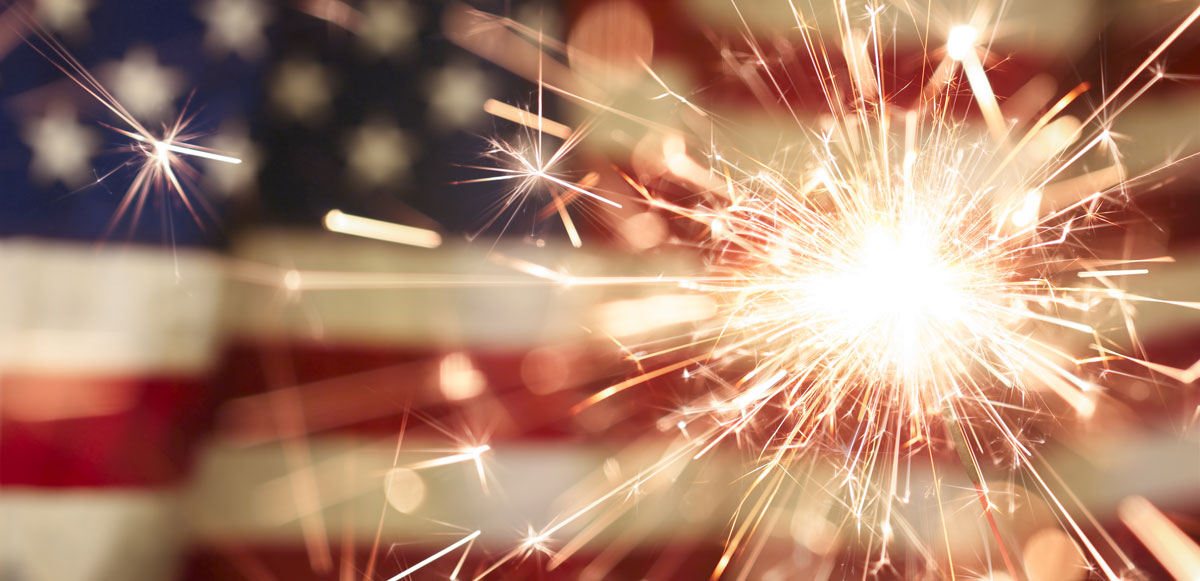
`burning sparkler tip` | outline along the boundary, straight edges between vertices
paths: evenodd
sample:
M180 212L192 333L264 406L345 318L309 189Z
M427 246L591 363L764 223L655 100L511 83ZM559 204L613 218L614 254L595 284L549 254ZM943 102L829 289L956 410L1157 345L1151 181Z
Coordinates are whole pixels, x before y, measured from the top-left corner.
M152 142L154 153L154 155L158 161L164 164L169 163L169 153L168 144L157 140Z
M959 25L952 28L949 33L946 43L947 54L952 60L959 61L967 59L970 53L974 50L979 37L979 32L975 27L968 25Z

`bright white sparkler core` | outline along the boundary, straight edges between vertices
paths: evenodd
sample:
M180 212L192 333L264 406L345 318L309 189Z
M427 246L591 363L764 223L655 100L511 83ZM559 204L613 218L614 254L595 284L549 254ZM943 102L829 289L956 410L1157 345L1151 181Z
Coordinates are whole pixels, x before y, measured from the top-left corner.
M975 48L979 37L979 33L977 29L969 25L960 25L954 27L950 30L946 44L947 53L950 58L956 61L961 61L968 58L970 54Z
M858 248L851 254L847 263L832 271L815 276L811 288L807 289L818 303L817 307L830 315L826 333L845 341L855 342L877 355L877 371L907 375L922 368L928 368L940 345L956 334L966 315L967 296L963 271L947 261L934 239L920 229L895 230L877 226L866 231Z
M153 144L155 158L164 165L169 164L169 155L170 151L166 143L159 141L154 141Z

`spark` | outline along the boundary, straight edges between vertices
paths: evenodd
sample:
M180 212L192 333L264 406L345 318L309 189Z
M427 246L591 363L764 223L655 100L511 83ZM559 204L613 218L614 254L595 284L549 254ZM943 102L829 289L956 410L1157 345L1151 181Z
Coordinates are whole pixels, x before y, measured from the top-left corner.
M1118 507L1119 517L1177 581L1200 581L1200 546L1146 499L1138 496L1123 499Z
M546 533L534 533L530 532L522 542L522 547L529 552L539 551L537 552L550 552L547 543L549 540L549 535Z
M1125 269L1123 270L1095 271L1080 272L1076 275L1082 278L1096 278L1105 277L1128 276L1147 274L1149 273L1149 269Z
M326 228L334 232L400 244L430 249L439 247L442 243L441 235L431 230L404 225L348 214L336 209L326 213L323 221Z
M524 126L531 129L539 129L546 134L565 140L569 138L572 132L571 128L561 123L556 122L531 113L524 109L490 98L484 103L483 110L489 114Z
M463 463L472 463L481 489L486 495L491 492L488 483L487 473L483 456L493 448L488 444L462 446L451 454L432 459L408 464L404 467L413 471L440 467ZM444 433L452 435L442 428L436 428Z
M405 570L389 578L389 581L398 581L414 574L438 559L466 544L471 543L480 536L482 531L477 530L464 537Z
M483 454L491 450L491 446L484 444L463 449L453 454L430 460L414 463L407 466L409 468L415 470L437 467L466 462L472 462L478 464Z
M534 118L539 128L535 137L525 136L522 141L512 142L497 138L490 139L490 147L484 154L494 165L470 165L466 167L493 174L486 177L464 180L457 184L496 182L511 182L512 184L493 218L484 225L480 232L492 225L504 214L515 215L535 193L544 192L550 197L550 204L540 213L539 218L551 213L558 215L574 247L582 247L582 240L568 210L568 203L579 197L592 200L613 208L622 208L620 203L593 191L590 176L577 181L560 169L569 153L581 143L588 130L586 127L570 133L563 143L548 156L543 153L542 140L544 118L539 115L519 118L519 122L526 126ZM492 112L508 111L493 108Z
M141 142L149 142L155 152L155 157L162 163L168 163L168 152L197 157L236 165L241 164L242 160L235 157L221 154L185 144L173 143L169 141L156 141L144 135L139 134L123 133L128 137Z
M547 119L544 112L547 64L543 51L546 42L542 31L532 31L537 44L536 65L530 72L536 75L537 84L535 113L491 99L485 102L483 111L518 124L528 130L521 141L514 142L498 138L489 139L490 147L484 154L494 165L466 166L492 174L488 177L466 180L458 183L513 182L498 211L479 231L487 229L506 212L519 210L533 193L544 191L550 196L550 203L539 215L539 219L550 213L558 215L574 247L582 247L582 239L567 206L575 198L582 197L611 208L621 209L623 205L610 197L594 192L591 173L580 180L574 180L560 169L569 155L591 132L588 124L572 129L564 124ZM447 22L450 34L463 43L468 39L457 36L464 33L457 28L465 24L456 20L466 15L463 6L455 5ZM544 141L547 135L561 139L560 145L548 154ZM508 41L516 40L501 30L493 30L489 32ZM477 51L483 47L475 46L472 41L463 45ZM476 30L466 36L477 41ZM468 18L479 18L479 13L472 13ZM501 20L502 26L508 26L511 21ZM550 74L556 70L551 61ZM489 50L494 59L500 56ZM496 22L489 20L488 28Z
M948 57L961 63L974 96L984 116L986 124L995 139L1002 140L1007 132L1006 123L1002 116L992 87L976 51L979 34L977 29L969 25L960 25L951 29L946 45Z

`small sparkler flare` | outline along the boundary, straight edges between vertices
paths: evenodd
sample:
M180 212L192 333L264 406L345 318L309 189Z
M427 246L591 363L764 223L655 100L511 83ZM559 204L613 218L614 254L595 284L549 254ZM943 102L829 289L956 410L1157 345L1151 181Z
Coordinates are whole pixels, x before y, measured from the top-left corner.
M217 220L216 213L204 197L192 194L186 186L199 174L184 158L192 157L236 165L243 162L239 158L196 145L192 141L199 136L192 133L190 127L194 119L187 111L187 106L171 124L164 124L161 132L151 131L130 112L100 81L30 14L23 5L15 4L8 9L16 14L14 28L25 38L28 45L48 60L73 82L117 118L123 127L102 124L116 133L131 140L128 150L135 156L120 167L135 167L136 172L106 230L105 237L109 236L124 218L129 217L130 232L139 221L150 197L158 192L173 196L202 227L204 222L201 212L210 220ZM100 178L101 182L118 170L113 170Z

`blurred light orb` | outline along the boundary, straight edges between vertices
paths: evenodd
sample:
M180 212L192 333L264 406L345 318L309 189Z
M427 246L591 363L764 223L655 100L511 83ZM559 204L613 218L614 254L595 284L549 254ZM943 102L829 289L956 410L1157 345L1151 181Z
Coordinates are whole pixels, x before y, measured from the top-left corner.
M471 360L465 353L454 352L445 356L439 363L439 387L447 399L454 401L466 400L481 395L486 387L486 379L483 373L474 366Z
M567 357L561 350L548 347L544 347L533 350L522 359L520 371L522 381L531 392L538 395L546 395L563 389L567 384L570 373L570 364Z
M584 78L606 89L624 89L637 80L652 61L654 42L653 30L649 18L640 6L627 0L613 0L590 7L580 17L569 34L567 55L572 70Z
M1026 543L1023 551L1025 566L1031 581L1080 581L1088 575L1087 563L1082 552L1073 539L1062 530L1053 528L1045 528L1035 533Z
M419 508L426 498L426 486L418 473L411 469L402 467L394 467L387 472L384 479L384 490L387 502L394 509L402 513L408 514Z
M627 243L636 250L646 250L658 246L666 240L668 233L667 224L663 218L654 212L642 212L629 217L620 223L620 230Z

